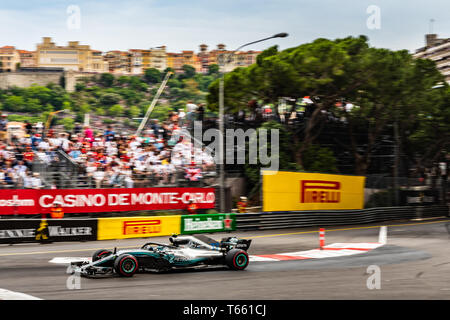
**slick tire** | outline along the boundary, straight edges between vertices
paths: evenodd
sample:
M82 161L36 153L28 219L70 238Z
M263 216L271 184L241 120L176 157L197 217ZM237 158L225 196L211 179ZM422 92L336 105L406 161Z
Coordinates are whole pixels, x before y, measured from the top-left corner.
M243 270L247 267L249 262L249 258L247 252L243 250L237 249L231 249L227 254L225 258L226 264L230 269L235 270Z
M108 250L103 249L95 251L92 257L92 262L94 262L112 254L112 252Z
M122 254L115 259L114 264L114 270L120 275L126 277L130 277L134 275L138 270L138 268L139 268L137 259L134 256L126 254Z

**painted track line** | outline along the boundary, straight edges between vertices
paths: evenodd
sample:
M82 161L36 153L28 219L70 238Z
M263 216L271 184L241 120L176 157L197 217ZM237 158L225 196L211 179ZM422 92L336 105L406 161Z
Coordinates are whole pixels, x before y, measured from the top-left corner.
M283 253L264 255L250 255L250 261L259 262L275 261L296 260L316 259L331 258L353 255L364 253L382 246L384 245L380 243L335 243L323 247L323 249L315 249L304 251Z
M16 292L0 288L0 300L42 300L42 299L26 294L18 292Z

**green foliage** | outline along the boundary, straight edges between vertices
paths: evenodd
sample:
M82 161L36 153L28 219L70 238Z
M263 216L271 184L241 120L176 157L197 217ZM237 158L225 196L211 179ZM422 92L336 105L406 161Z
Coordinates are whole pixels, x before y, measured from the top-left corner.
M67 117L57 121L63 125L65 130L70 132L71 131L73 130L74 126L74 122L75 122L73 118L69 118Z
M99 78L98 81L99 84L104 87L110 87L113 85L114 81L114 77L112 74L108 73L102 73Z
M108 109L108 115L115 117L123 115L124 109L121 105L117 104L116 104L112 106Z
M28 121L33 124L38 123L36 122L41 122L45 121L45 119L44 115L38 116L27 116L21 115L11 114L6 118L11 122L24 122Z
M382 133L392 126L397 119L403 136L402 141L410 138L411 159L419 153L424 160L427 154L435 155L440 148L450 144L447 126L441 124L447 122L445 107L449 105L443 93L439 94L429 89L437 83L444 82L444 78L436 68L435 63L429 60L415 59L405 50L395 51L369 47L367 36L359 36L333 40L321 39L279 52L275 46L262 52L257 58L257 63L245 68L238 68L225 75L224 82L226 112L235 112L249 108L249 100L255 100L263 104L270 103L276 106L280 98L287 97L297 99L306 96L313 96L315 101L315 109L302 132L294 134L290 150L296 155L296 162L304 165L305 160L313 168L322 168L318 163L311 164L307 150L319 135L324 121L323 113L330 112L341 118L345 118L348 124L348 139L351 143L345 146L355 159L355 174L365 174L370 163L374 148ZM218 110L219 79L209 85L209 92L206 98L209 110ZM423 141L423 134L427 135L433 147L424 152L417 151L415 140ZM349 111L336 109L336 103L341 101L351 102L356 107ZM356 133L363 133L368 144L365 148L358 148ZM437 125L442 129L436 131L431 128ZM410 137L406 136L402 133L411 132Z
M274 121L270 121L263 124L257 131L258 134L256 138L251 139L246 145L247 154L246 157L247 159L244 170L247 183L248 193L250 197L259 194L261 186L260 183L260 172L263 167L259 158L257 164L249 164L248 154L249 146L250 144L258 146L258 149L264 147L268 150L267 153L273 160L277 160L279 164L278 170L294 171L298 171L302 169L299 165L295 163L295 159L292 153L289 152L292 139L291 134L284 126ZM267 130L267 135L271 137L271 130L278 130L279 134L279 154L273 154L272 147L273 142L269 140L266 145L262 145L260 139L261 130Z
M107 124L111 124L117 122L113 119L107 118L102 120L103 123L109 125Z
M174 110L171 106L167 105L156 105L154 109L151 114L150 118L153 119L157 119L160 121L166 120L169 113L169 112Z
M146 69L144 73L144 80L151 84L155 84L160 82L162 77L161 73L158 69L152 68L148 68L150 69Z
M316 145L312 145L307 148L303 154L303 164L305 171L313 172L326 173L338 173L336 165L336 159L332 151L328 148L322 147Z
M139 117L141 113L141 109L140 109L136 106L131 106L127 111L128 116L131 118L135 118Z
M106 113L105 109L104 109L100 107L96 108L95 109L95 114L100 115L98 116L102 116L106 114Z
M183 71L183 73L177 77L181 78L179 79L189 79L194 77L196 73L195 68L189 65L183 65L182 69Z
M116 93L102 93L100 96L100 103L105 106L111 106L120 102L121 98L122 97L118 94Z
M216 64L212 64L208 66L208 75L215 75L219 74L219 66Z

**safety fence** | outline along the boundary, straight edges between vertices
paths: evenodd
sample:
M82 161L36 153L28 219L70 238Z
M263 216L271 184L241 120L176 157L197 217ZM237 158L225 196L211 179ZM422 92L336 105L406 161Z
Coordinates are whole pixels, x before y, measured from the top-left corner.
M322 226L331 226L342 225L361 224L393 220L412 219L418 219L443 216L449 216L449 206L441 205L443 206L415 206L393 207L386 207L355 210L322 211L272 212L237 214L237 230L257 230Z

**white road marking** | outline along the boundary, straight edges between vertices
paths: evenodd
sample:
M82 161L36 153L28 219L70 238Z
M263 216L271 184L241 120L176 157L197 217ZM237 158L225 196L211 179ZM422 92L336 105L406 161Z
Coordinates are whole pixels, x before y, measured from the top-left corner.
M335 243L325 246L323 250L315 249L304 251L281 253L265 255L251 255L249 258L250 261L260 262L263 261L277 261L292 260L315 259L329 258L336 257L353 255L362 253L370 251L383 245L382 243Z
M70 264L71 262L84 261L91 262L92 260L92 258L86 257L56 257L49 261L50 263L61 264Z
M0 288L0 300L42 300L42 299L26 294L18 292L16 292Z

